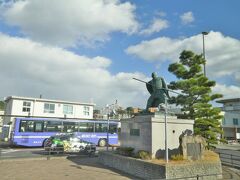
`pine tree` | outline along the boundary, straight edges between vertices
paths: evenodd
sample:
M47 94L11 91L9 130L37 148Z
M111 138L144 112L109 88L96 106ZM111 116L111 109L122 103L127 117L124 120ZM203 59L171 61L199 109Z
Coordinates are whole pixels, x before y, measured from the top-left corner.
M220 114L220 109L212 106L210 102L222 97L222 94L213 94L211 88L215 86L215 82L208 79L202 72L202 67L205 61L201 55L197 55L190 51L184 50L180 55L180 62L176 63L170 64L168 70L175 75L178 79L178 81L174 81L169 84L169 89L177 90L181 90L181 95L179 95L170 99L170 103L174 103L178 106L180 106L183 113L179 118L190 119L195 119L194 128L194 134L202 136L206 138L208 144L210 143L215 144L218 142L218 138L222 133L220 125L220 120L223 118Z
M0 110L4 110L4 101L0 101Z

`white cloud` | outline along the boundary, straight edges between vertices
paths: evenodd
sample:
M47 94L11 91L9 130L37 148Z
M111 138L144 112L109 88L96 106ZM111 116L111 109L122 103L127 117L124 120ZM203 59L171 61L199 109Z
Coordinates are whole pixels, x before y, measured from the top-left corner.
M180 17L182 24L186 24L184 25L192 23L195 19L194 20L194 16L192 12L190 11L188 12L187 12L181 15Z
M137 32L139 24L136 20L135 13L135 6L128 2L121 2L118 0L73 0L69 1L65 0L24 0L22 1L17 1L10 6L6 7L5 11L2 12L2 16L8 24L19 27L22 33L37 41L65 47L74 46L81 44L88 45L98 42L103 42L109 39L110 32L121 32L130 34Z
M218 84L218 82L214 88L213 87L213 92L215 93L219 93L224 95L223 99L234 98L239 98L240 91L240 87L238 86L236 86L232 85L228 86L224 84Z
M166 13L162 11L159 11L155 12L156 15L161 17L165 17L166 15Z
M91 58L85 56L81 56L69 51L63 49L50 46L45 46L40 43L36 43L27 39L12 37L0 33L0 60L1 68L0 75L1 87L0 92L1 96L5 96L14 95L38 97L40 93L46 98L55 99L72 100L82 102L90 102L90 98L99 106L112 103L117 99L120 104L124 106L139 106L145 104L148 95L146 93L145 87L143 84L136 82L132 79L134 77L146 80L146 77L142 74L137 72L133 73L120 72L120 73L113 75L107 70L111 63L111 60L107 58L98 56Z
M141 31L140 30L140 34L146 35L150 35L156 32L158 32L169 27L169 24L167 20L160 19L158 18L159 19L154 19L152 22L152 23L148 28L144 29Z
M205 42L206 58L207 62L206 65L207 75L213 77L220 77L228 75L234 76L236 80L240 81L239 75L240 73L240 40L236 39L230 37L224 36L219 32L215 32L211 31L205 38ZM158 38L148 41L143 41L137 45L131 46L126 49L126 53L134 55L146 61L161 63L167 61L175 62L179 60L179 55L182 50L190 50L198 54L202 53L202 35L201 34L183 39L173 39L166 37L162 37Z

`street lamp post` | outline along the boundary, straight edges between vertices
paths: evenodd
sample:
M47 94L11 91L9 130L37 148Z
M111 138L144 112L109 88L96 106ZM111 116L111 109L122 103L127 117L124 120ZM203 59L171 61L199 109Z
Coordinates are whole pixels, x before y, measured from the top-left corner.
M204 75L206 78L206 64L205 51L205 41L204 36L209 34L207 33L209 32L202 32L203 46L203 56L205 61L204 64Z
M164 114L165 120L164 125L165 123L165 159L167 164L168 162L168 147L167 132L167 97L165 97L165 106L164 110L165 108Z
M168 154L168 140L167 135L168 137L168 133L167 124L168 126L167 117L167 112L168 114L167 110L168 106L167 99L168 98L166 94L165 95L165 100L164 115L164 121L165 137L165 159L167 164L169 159ZM176 94L180 94L180 95L182 94L175 91L163 88L161 89L166 90L168 91Z

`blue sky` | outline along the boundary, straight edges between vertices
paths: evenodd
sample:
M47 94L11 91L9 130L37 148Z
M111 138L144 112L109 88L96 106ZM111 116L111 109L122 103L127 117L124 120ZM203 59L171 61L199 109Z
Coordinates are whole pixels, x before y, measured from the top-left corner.
M132 76L145 80L149 80L151 73L155 71L169 82L176 78L167 71L169 64L178 61L179 53L184 49L192 50L196 53L202 53L202 31L210 32L205 38L207 66L207 74L210 79L216 80L217 84L213 91L224 94L225 98L239 97L240 91L240 33L240 26L238 22L240 1L236 0L227 1L223 0L186 0L182 1L176 0L169 1L163 0L134 0L130 1L124 0L54 0L50 1L46 0L31 0L8 1L0 0L0 63L1 67L0 78L2 85L0 92L1 98L11 95L37 97L42 93L45 98L97 103L98 107L113 103L117 99L120 105L125 107L130 106L144 107L149 96L143 84L133 81Z

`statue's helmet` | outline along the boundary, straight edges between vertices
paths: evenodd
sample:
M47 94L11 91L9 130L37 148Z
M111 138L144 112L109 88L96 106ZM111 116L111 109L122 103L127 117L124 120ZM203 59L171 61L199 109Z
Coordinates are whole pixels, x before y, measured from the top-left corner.
M152 73L152 78L157 78L157 73L155 72Z

